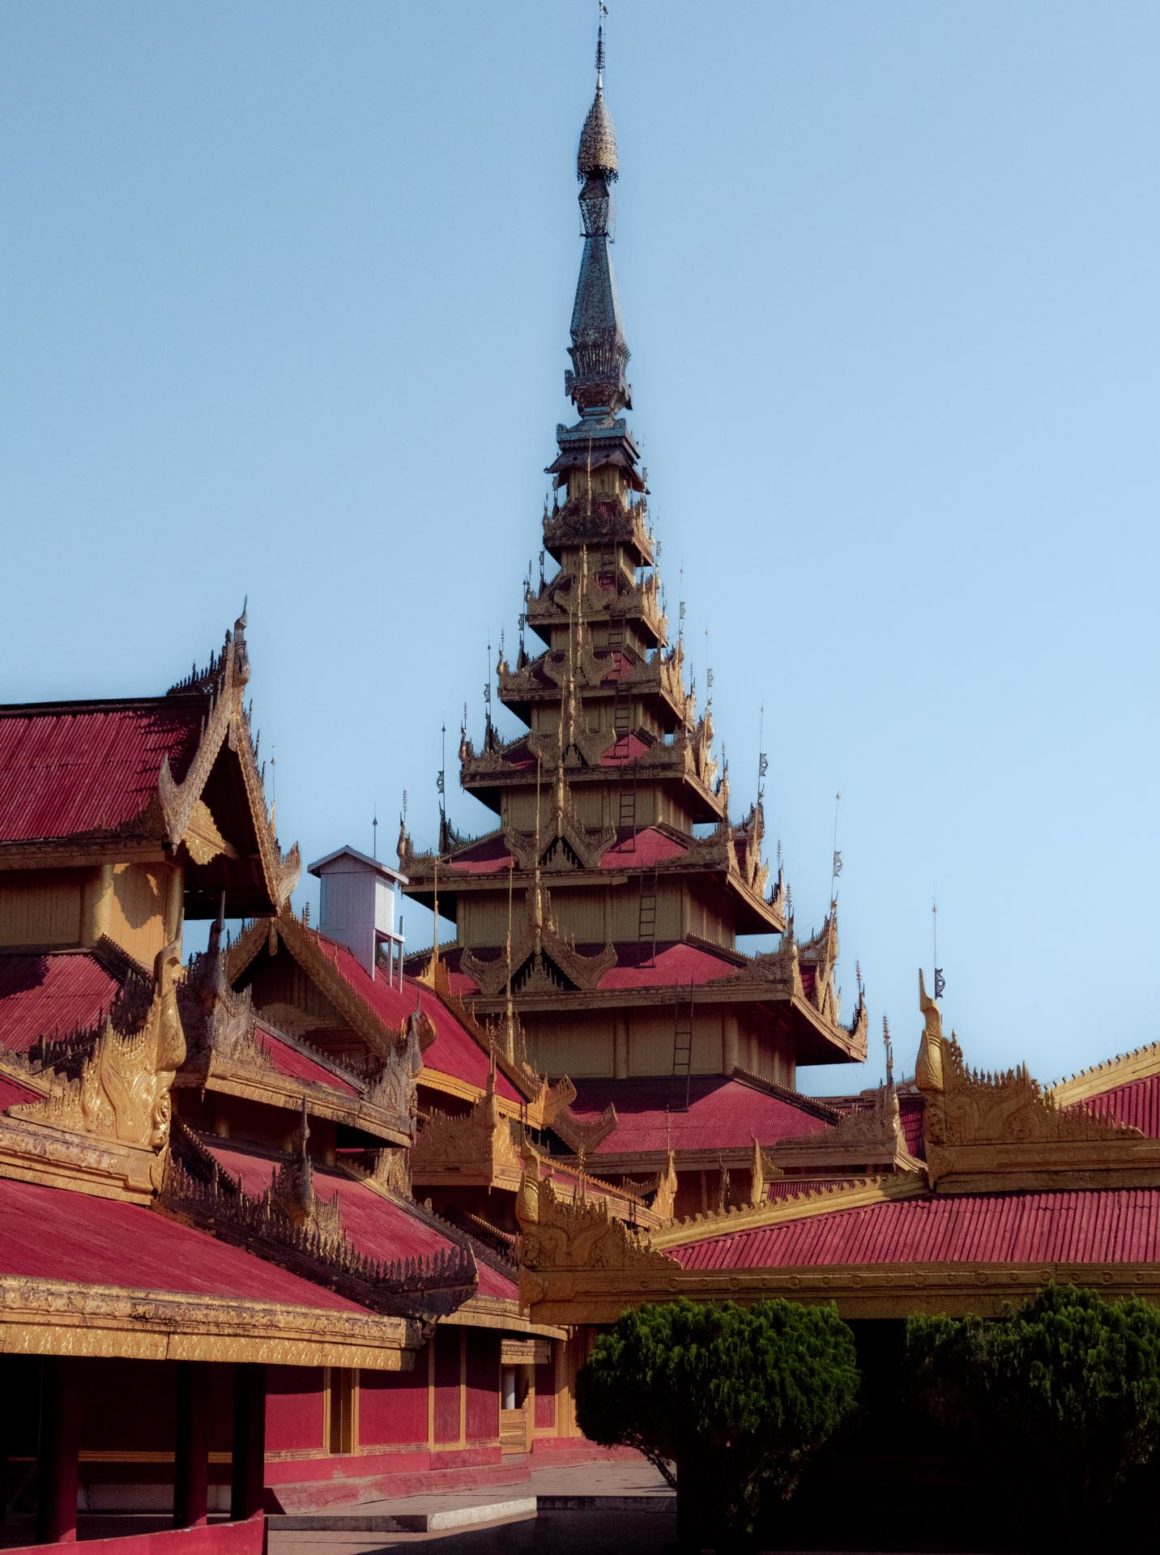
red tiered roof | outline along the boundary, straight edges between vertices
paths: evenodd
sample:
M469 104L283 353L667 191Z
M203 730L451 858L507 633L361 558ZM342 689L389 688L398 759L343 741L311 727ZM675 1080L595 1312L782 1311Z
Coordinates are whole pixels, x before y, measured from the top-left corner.
M270 1029L259 1020L255 1020L255 1037L259 1045L267 1054L276 1070L287 1077L312 1084L320 1085L347 1095L359 1095L357 1086L321 1062L314 1059L287 1041L283 1035Z
M1147 1138L1160 1138L1160 1075L1153 1075L1113 1088L1074 1105L1079 1108L1112 1119L1121 1124L1138 1128Z
M157 792L158 773L167 755L175 778L180 779L197 746L205 707L204 699L163 698L148 701L33 705L0 709L0 842L30 841L114 830L139 816Z
M617 842L608 849L600 859L600 868L610 870L632 867L646 867L669 861L688 852L688 844L655 826L650 826L637 831L622 827Z
M601 977L598 986L601 990L698 985L734 976L745 963L745 958L724 949L679 942L657 946L654 958L651 946L634 943L617 945L618 962ZM576 947L594 954L601 946Z
M578 1081L573 1111L583 1121L595 1121L610 1102L617 1108L617 1128L595 1148L594 1155L666 1151L670 1142L675 1151L750 1148L755 1137L761 1145L770 1145L789 1138L825 1132L835 1125L818 1106L791 1093L736 1077L708 1076L688 1080L688 1109L684 1111L687 1081L681 1077Z
M372 979L354 954L344 946L313 931L316 945L364 1004L387 1025L398 1029L418 1006L431 1021L436 1033L435 1040L424 1054L424 1066L477 1086L481 1092L486 1087L491 1060L480 1044L431 989L411 978L406 978L402 990L381 974ZM496 1093L504 1099L517 1103L523 1098L503 1073L496 1073Z
M447 867L452 873L473 874L490 874L506 872L512 861L512 856L501 832L470 845L457 852L448 863Z
M24 1053L41 1037L60 1037L96 1025L106 1019L119 988L117 980L94 955L84 952L0 955L0 1047Z
M601 756L600 765L604 767L623 766L631 764L653 748L634 733L616 740Z
M338 1196L343 1228L351 1243L363 1254L382 1261L432 1256L459 1244L402 1205L341 1172L317 1165L313 1166L316 1192L323 1198ZM202 1142L226 1171L239 1180L246 1195L259 1199L271 1185L273 1170L284 1162L286 1157L227 1146L209 1137ZM514 1300L517 1294L516 1282L479 1260L479 1294Z
M102 1286L211 1295L360 1313L366 1310L350 1300L246 1252L141 1206L0 1178L0 1274Z
M1100 1190L928 1196L818 1214L781 1224L665 1248L683 1267L690 1270L782 1268L923 1262L1009 1264L1131 1262L1152 1262L1160 1258L1160 1189L1108 1189Z

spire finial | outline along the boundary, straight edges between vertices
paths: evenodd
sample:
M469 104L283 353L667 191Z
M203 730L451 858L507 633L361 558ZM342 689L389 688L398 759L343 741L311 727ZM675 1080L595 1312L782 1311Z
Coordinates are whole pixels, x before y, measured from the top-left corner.
M603 77L605 65L605 50L603 28L603 17L607 15L607 7L602 0L598 0L598 26L595 62L596 76L596 88L597 94L602 94L603 88Z

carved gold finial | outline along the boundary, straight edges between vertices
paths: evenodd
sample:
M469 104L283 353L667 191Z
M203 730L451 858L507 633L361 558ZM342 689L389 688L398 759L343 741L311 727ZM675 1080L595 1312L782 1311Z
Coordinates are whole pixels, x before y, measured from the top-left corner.
M532 1144L527 1129L523 1128L520 1151L522 1162L521 1176L516 1201L516 1219L521 1228L535 1225L539 1219L540 1159Z
M679 1184L675 1161L675 1155L670 1143L666 1156L666 1163L663 1172L658 1172L656 1190L652 1206L653 1212L664 1220L672 1220L675 1212L675 1202Z
M937 1005L926 993L923 971L919 969L919 1005L924 1018L924 1028L916 1061L915 1080L920 1091L942 1091L944 1083L943 1060L943 1038L940 1012Z
M756 1207L764 1201L766 1188L765 1164L762 1149L756 1137L754 1135L751 1174L750 1201L752 1206Z

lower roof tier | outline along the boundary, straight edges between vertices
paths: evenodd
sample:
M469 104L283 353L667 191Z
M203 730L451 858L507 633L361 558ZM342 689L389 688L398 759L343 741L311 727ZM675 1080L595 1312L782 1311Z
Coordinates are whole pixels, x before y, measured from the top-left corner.
M512 963L512 992L521 1018L551 1017L560 1022L581 1013L656 1008L675 1020L724 1005L745 1008L803 1064L861 1061L866 1057L867 1017L861 1000L850 1025L840 1023L830 976L799 956L796 946L752 958L705 941L688 940L664 943L568 944L544 932L539 949L525 956L517 944ZM507 966L504 948L476 949L454 946L438 953L452 993L484 1015L500 1015L506 1007ZM430 965L431 951L410 959L408 969L418 973Z
M630 881L656 886L675 879L705 881L722 892L722 902L737 934L781 933L785 928L784 897L780 882L767 892L767 872L744 828L719 828L709 837L695 837L665 822L642 826L611 826L602 831L567 828L555 849L548 831L539 839L548 860L541 873L552 890L583 886L615 889ZM433 910L437 883L441 916L457 922L456 902L461 893L505 892L513 885L521 892L534 881L535 836L499 830L481 838L463 842L445 855L407 855L406 866L409 881L407 894Z

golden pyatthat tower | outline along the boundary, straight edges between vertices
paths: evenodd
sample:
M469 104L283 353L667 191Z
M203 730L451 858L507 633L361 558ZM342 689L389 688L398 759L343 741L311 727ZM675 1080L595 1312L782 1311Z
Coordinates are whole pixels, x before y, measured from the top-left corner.
M504 741L488 715L481 749L462 732L461 785L499 815L499 827L484 837L461 839L444 823L438 853L418 854L403 830L399 856L413 896L457 924L456 944L435 952L452 991L497 1023L505 1046L522 1043L540 1070L574 1077L677 1076L744 1071L792 1087L798 1064L864 1059L866 1023L861 994L852 1024L841 1025L833 977L839 944L833 907L819 935L797 942L781 876L771 883L762 850L764 823L761 795L737 825L729 818L729 782L714 756L711 709L699 716L684 671L682 639L670 642L662 606L640 454L624 414L633 404L625 373L629 357L610 251L611 189L618 176L617 138L603 92L603 42L598 43L596 93L582 128L577 162L584 247L571 324L571 364L564 385L580 419L558 427L553 496L543 515L543 551L558 567L527 589L525 622L547 647L534 657L521 645L514 664L498 658L497 695L528 731ZM780 935L779 949L750 956L737 951L737 935Z

